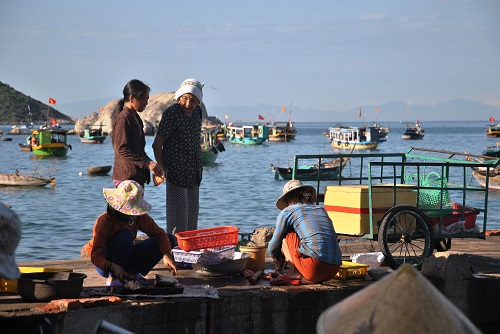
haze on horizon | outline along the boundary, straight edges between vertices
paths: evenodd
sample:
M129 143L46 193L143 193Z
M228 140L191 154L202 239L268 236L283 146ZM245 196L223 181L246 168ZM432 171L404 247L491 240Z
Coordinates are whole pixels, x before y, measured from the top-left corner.
M132 1L101 1L69 2L57 0L38 1L34 0L18 1L8 0L0 2L0 36L2 43L0 58L0 80L21 92L45 103L51 97L57 100L56 109L70 116L81 117L76 110L67 110L57 107L80 101L102 99L104 104L109 97L119 97L126 82L134 78L142 80L152 87L152 94L174 91L185 78L193 77L205 82L204 102L208 109L224 106L251 106L259 103L289 107L291 103L299 108L341 112L363 105L380 105L388 101L406 101L413 104L427 105L461 98L497 106L500 99L500 44L497 39L500 28L500 2L496 0L428 0L399 2L362 0L356 1L257 1L242 3L227 0L178 2Z

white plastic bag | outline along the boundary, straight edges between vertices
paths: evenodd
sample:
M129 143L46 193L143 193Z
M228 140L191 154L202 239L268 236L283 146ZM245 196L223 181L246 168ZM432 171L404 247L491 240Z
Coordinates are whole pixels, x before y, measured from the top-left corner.
M382 263L384 261L385 257L382 253L383 252L371 252L369 253L361 253L355 254L350 256L351 261L355 263L364 264L369 265L369 266L368 270L373 269L378 269Z

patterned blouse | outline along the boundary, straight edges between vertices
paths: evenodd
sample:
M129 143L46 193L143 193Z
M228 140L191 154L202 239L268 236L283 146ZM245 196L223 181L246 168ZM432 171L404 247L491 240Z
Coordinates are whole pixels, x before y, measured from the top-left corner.
M199 105L195 108L191 116L188 117L177 102L166 109L163 113L158 129L157 134L165 138L162 149L163 163L166 173L166 177L168 181L179 187L188 188L200 185L202 178L202 158L200 137L201 135L202 111Z

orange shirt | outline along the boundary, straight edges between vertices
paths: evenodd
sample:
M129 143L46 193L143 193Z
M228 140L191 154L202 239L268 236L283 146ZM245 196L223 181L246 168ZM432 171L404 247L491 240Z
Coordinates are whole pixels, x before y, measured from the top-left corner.
M137 217L133 224L129 225L129 223L118 220L107 213L102 213L97 219L93 228L93 237L84 247L88 254L90 254L92 263L97 267L103 270L107 270L110 266L110 262L104 258L104 249L108 241L119 231L125 229L131 230L136 237L139 230L147 234L151 238L156 240L159 244L160 250L163 254L171 253L171 243L165 231L155 223L153 219L148 214L142 215Z

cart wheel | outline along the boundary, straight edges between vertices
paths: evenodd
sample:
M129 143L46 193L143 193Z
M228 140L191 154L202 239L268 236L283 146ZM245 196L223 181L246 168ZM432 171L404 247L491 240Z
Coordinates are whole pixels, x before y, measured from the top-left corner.
M441 238L435 240L435 249L439 252L443 252L448 250L451 249L451 238Z
M392 208L385 214L381 223L378 236L379 247L384 255L386 263L393 269L396 269L403 264L408 263L420 269L423 261L433 253L434 247L433 231L429 227L424 215L416 207L405 205L400 205Z

